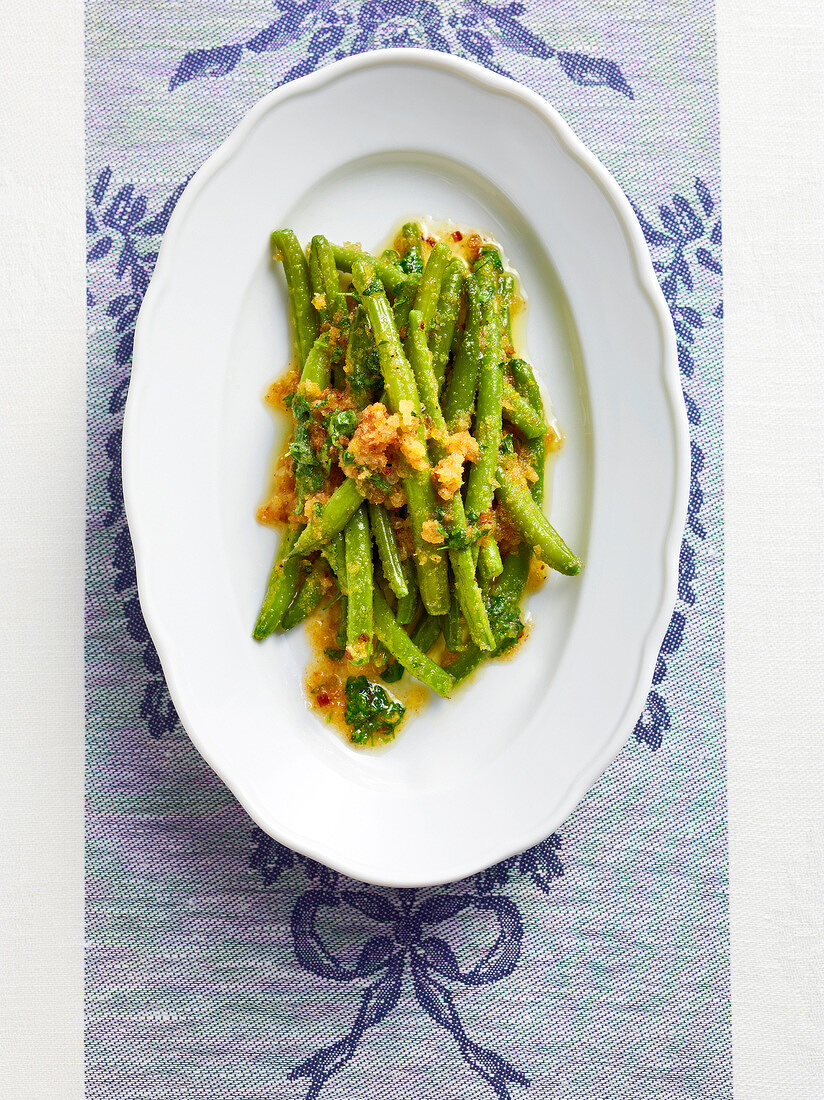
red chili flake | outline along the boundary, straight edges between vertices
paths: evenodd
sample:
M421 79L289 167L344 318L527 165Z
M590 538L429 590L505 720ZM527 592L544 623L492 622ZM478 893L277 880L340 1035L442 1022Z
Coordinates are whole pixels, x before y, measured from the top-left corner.
M317 698L318 704L321 706L325 706L329 704L330 700L328 693L324 690L318 691Z
M452 240L458 242L463 239L463 235L460 231L456 230L451 235Z

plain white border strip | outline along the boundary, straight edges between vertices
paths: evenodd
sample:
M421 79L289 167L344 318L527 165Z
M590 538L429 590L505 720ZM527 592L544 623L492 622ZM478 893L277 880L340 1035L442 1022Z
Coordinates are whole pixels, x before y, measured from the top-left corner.
M824 9L817 0L718 0L719 67L721 86L726 319L727 637L735 1100L816 1100L824 1095L824 828L823 545L824 301L824 81ZM82 5L64 0L6 0L4 34L0 39L0 495L0 808L0 1097L4 1100L82 1100L82 607L84 358Z
M83 704L84 385L83 90L83 4L58 0L5 0L0 38L0 766L0 1097L73 1100L82 1096Z
M722 132L726 365L726 610L734 1071L737 1100L816 1100L824 1097L824 310L824 6L820 0L718 0L718 19Z

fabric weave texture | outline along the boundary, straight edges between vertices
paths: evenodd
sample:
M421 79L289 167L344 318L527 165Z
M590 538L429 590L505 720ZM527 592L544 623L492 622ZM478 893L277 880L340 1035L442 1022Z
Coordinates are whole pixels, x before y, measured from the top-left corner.
M90 0L87 4L88 485L86 635L87 762L86 767L86 1059L88 1100L216 1100L540 1097L555 1100L719 1100L732 1095L730 1019L723 638L723 325L718 119L713 5L709 1L525 0L255 0L242 6L214 0L159 6L144 0ZM693 452L689 513L681 551L678 598L645 708L624 751L558 832L535 847L464 882L417 891L366 887L292 852L258 830L193 748L179 724L140 611L120 477L120 442L135 323L166 225L187 180L262 94L341 57L390 46L424 46L474 60L545 95L616 177L635 207L675 326Z

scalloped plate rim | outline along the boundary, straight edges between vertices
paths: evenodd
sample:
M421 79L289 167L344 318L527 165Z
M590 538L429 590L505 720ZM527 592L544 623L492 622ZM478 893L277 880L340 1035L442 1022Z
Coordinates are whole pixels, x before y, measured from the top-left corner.
M686 519L690 477L689 432L681 385L673 325L641 229L631 205L614 178L548 102L523 85L489 71L470 61L427 49L396 48L370 51L340 60L267 93L245 115L225 140L191 177L170 218L136 324L131 377L123 422L122 463L124 506L132 539L141 609L162 666L168 690L182 724L194 746L262 830L298 853L357 880L390 887L432 886L461 880L539 844L563 823L628 742L649 690L657 657L676 602L681 542ZM488 852L482 861L439 872L424 882L398 874L375 874L373 869L334 851L325 850L295 834L244 787L243 780L224 771L218 752L207 750L198 738L194 724L187 721L187 709L177 683L175 654L166 641L162 610L153 600L143 567L148 555L138 517L137 463L131 459L138 444L136 423L142 382L151 368L141 361L142 333L149 328L155 303L160 299L172 262L176 238L188 210L209 178L236 153L260 117L288 99L309 93L358 69L399 63L439 68L522 103L551 126L567 154L577 160L598 185L616 215L631 252L637 283L652 309L660 331L663 358L661 375L672 417L676 485L664 547L664 576L658 609L646 633L640 655L638 675L629 702L602 750L581 769L562 797L530 835L511 840Z

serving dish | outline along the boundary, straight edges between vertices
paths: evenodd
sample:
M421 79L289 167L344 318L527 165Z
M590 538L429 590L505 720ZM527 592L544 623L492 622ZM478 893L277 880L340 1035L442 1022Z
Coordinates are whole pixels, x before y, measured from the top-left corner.
M674 601L689 474L688 438L671 324L636 218L618 186L551 108L528 90L464 61L423 50L388 50L345 60L266 96L191 180L170 222L138 323L123 442L124 497L134 545L141 604L179 714L194 744L262 827L282 842L355 878L399 887L459 879L539 841L557 827L618 752L640 714ZM560 586L555 577L532 599L531 638L510 662L497 662L448 702L433 699L423 716L384 751L355 752L306 710L301 683L307 644L296 632L257 647L249 634L276 537L253 520L267 459L273 452L272 419L258 397L290 356L285 289L269 264L268 235L277 224L375 246L387 225L420 213L484 227L503 247L530 291L526 341L567 442L553 472L551 514L588 563L580 578Z

